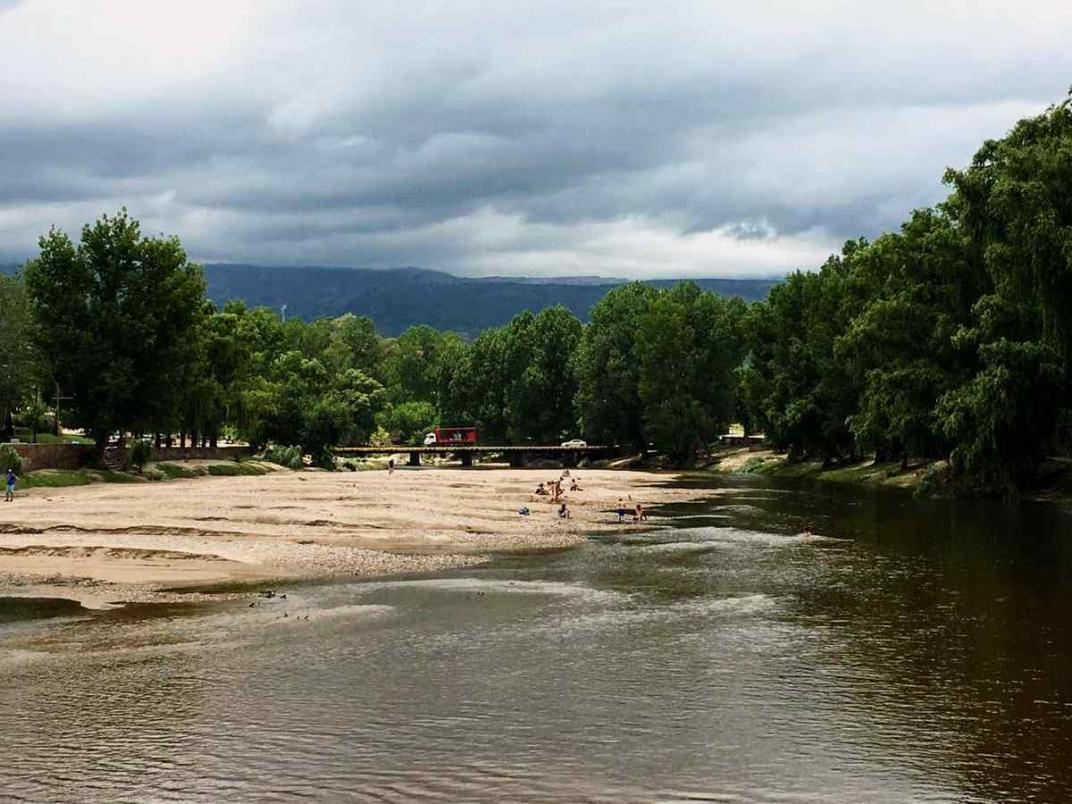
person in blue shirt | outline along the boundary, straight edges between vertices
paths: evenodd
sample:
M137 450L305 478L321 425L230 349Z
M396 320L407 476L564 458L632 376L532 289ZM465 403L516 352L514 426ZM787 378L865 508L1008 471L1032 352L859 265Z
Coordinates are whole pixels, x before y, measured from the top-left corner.
M8 502L13 501L16 481L16 476L13 469L8 469L6 480L6 488L5 501Z

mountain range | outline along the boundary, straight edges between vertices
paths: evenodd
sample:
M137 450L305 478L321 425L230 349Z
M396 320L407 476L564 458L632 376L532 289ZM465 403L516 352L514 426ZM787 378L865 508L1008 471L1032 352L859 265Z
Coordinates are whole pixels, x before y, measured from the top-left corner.
M277 267L237 264L205 264L208 297L218 304L240 298L250 306L286 307L286 314L308 319L352 313L371 317L382 335L392 336L417 323L470 336L488 327L501 325L524 309L539 310L549 306L563 305L585 320L592 306L611 289L628 280L589 276L537 278L507 277L462 278L443 272L414 268L401 268L384 270L314 267ZM749 302L764 298L778 279L711 279L692 280L701 287L724 296L737 296ZM647 280L655 287L670 287L679 280ZM0 266L0 272L13 273L17 266Z

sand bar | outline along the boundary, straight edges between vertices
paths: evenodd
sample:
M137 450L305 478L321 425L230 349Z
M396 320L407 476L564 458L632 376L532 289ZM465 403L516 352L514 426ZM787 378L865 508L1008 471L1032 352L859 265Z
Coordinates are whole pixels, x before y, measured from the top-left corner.
M168 599L165 589L233 582L341 577L369 577L450 568L483 562L494 552L557 548L578 544L592 531L630 529L643 526L618 525L614 511L618 498L648 506L689 498L691 492L667 487L676 477L670 474L607 470L576 470L583 490L565 494L572 516L561 520L549 498L534 495L537 484L559 476L560 469L438 468L402 469L393 472L275 472L264 476L210 477L171 481L33 489L0 506L0 594L67 597L97 606L113 601ZM517 513L522 505L531 509L528 517ZM655 515L646 527L659 525Z

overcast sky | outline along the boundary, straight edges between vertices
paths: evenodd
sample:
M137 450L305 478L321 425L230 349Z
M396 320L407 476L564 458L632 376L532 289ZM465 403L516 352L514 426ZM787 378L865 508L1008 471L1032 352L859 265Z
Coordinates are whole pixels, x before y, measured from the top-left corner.
M1072 16L1065 0L990 0L730 2L592 2L239 0L156 2L149 0L0 0L0 259L22 260L53 223L75 235L82 223L125 205L149 233L178 234L192 257L205 261L386 267L412 265L472 275L749 276L815 267L845 239L896 228L911 209L943 198L942 169L965 164L983 139L1002 135L1017 120L1062 99L1072 81Z

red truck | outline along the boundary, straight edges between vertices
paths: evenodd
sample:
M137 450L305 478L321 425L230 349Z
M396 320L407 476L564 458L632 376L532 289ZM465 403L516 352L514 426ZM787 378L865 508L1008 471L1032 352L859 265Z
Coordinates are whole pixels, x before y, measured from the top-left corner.
M423 442L425 446L443 445L476 444L478 440L477 428L473 427L436 427L433 432L426 434Z

